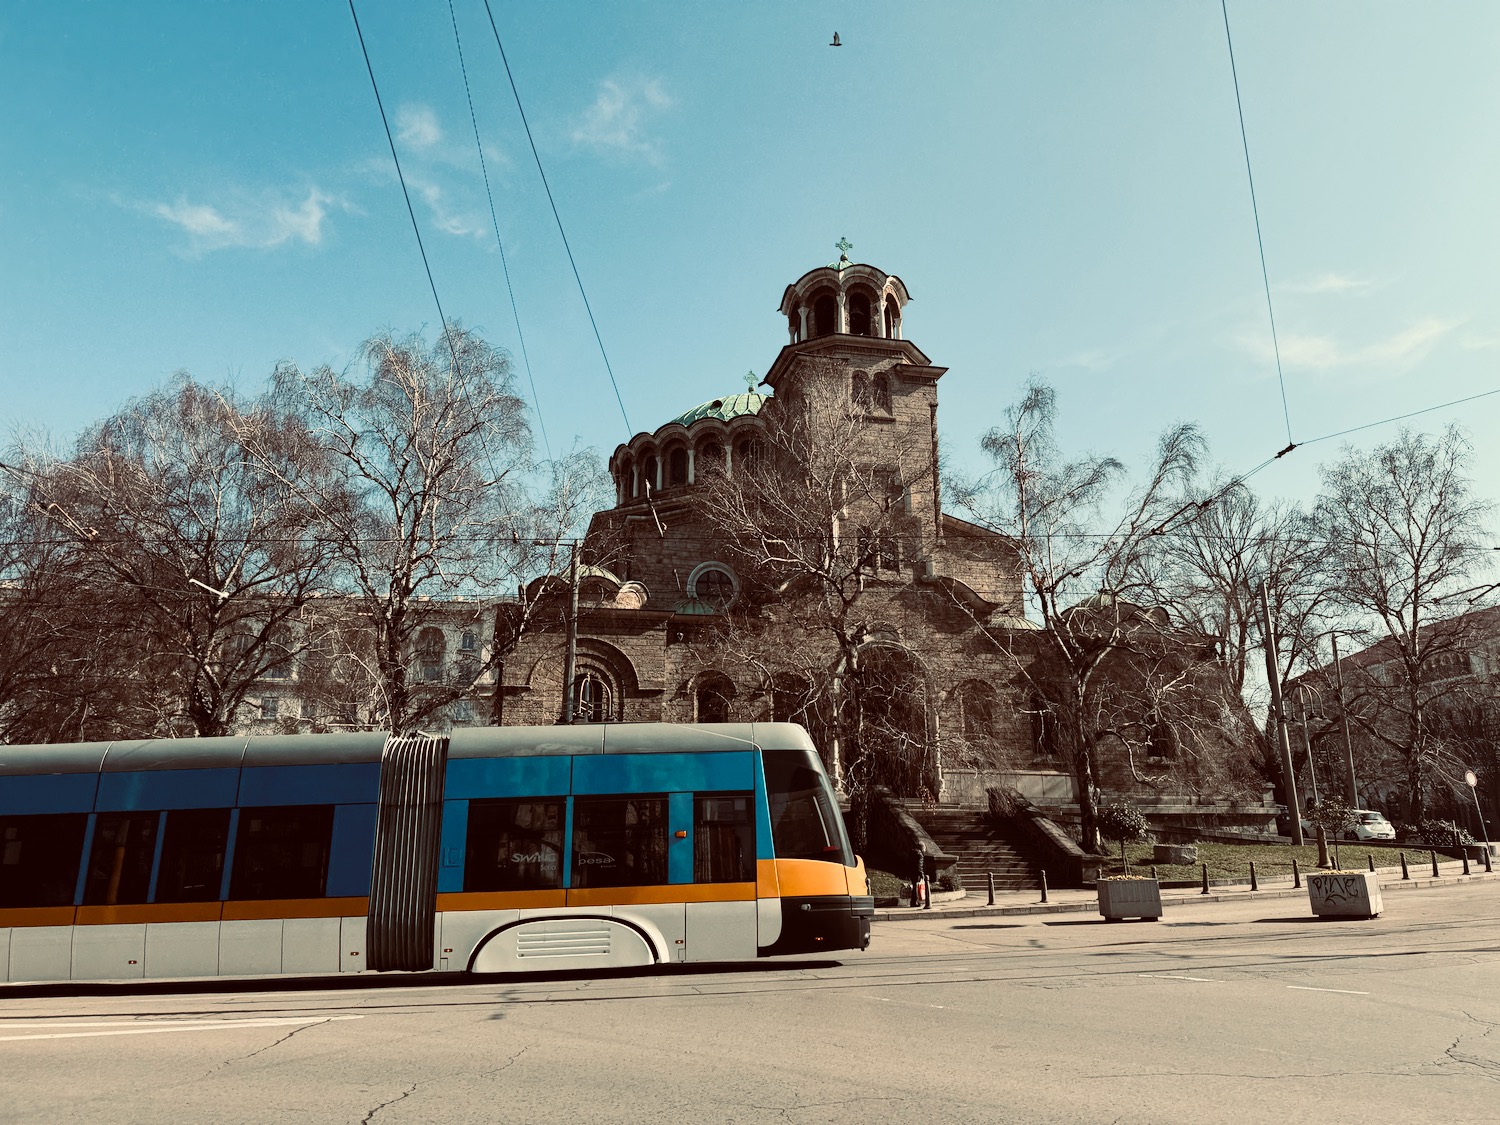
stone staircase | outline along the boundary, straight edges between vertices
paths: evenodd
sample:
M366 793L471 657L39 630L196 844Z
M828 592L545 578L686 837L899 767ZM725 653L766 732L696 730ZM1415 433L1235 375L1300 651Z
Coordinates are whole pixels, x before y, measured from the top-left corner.
M996 890L1036 889L1040 886L1038 869L1025 850L989 822L988 814L983 810L944 805L928 806L909 804L907 810L946 854L956 856L964 887L971 893L984 891L987 886L986 873L994 873Z

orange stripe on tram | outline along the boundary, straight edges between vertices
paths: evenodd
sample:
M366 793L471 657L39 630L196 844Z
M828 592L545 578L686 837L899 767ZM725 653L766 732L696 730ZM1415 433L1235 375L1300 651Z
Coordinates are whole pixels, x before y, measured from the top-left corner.
M223 920L233 920L359 916L368 914L368 896L352 896L320 899L276 900L245 900L224 902L222 916Z

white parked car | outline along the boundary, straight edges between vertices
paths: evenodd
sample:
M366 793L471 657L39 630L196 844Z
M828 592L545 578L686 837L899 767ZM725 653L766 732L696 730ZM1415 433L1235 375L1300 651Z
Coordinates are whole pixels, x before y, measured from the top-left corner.
M1347 840L1366 841L1394 841L1396 837L1395 829L1383 814L1372 810L1356 809L1354 811L1357 821L1354 827L1345 831L1342 837ZM1305 837L1313 837L1316 832L1316 826L1304 817L1301 822Z
M1356 825L1344 834L1347 839L1362 841L1380 840L1385 841L1394 841L1396 837L1394 826L1379 812L1368 810L1354 809L1357 820Z

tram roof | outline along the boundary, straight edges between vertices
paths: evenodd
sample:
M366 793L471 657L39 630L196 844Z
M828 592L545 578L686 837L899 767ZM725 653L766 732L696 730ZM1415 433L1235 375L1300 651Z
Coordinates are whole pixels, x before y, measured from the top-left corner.
M29 745L0 745L0 775L57 774L380 762L387 732L351 732L346 733L137 740ZM561 726L459 728L448 733L450 759L529 756L711 752L755 749L815 749L803 727L789 723L672 724L663 723L622 723Z

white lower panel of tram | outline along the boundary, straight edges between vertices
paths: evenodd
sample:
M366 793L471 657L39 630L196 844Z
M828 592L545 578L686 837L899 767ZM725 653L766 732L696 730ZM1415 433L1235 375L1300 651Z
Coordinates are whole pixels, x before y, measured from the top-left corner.
M766 900L580 908L446 912L435 916L433 969L459 972L472 966L478 972L516 972L619 967L671 962L703 962L755 959L758 945L774 942L780 931L780 902ZM315 975L364 970L366 917L355 917L0 928L0 983L232 976Z

